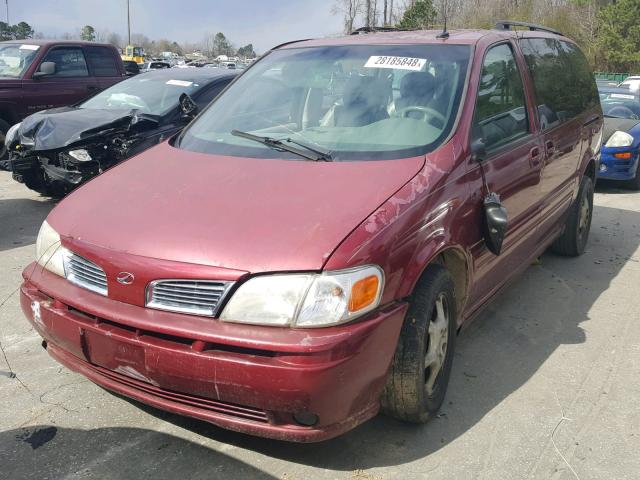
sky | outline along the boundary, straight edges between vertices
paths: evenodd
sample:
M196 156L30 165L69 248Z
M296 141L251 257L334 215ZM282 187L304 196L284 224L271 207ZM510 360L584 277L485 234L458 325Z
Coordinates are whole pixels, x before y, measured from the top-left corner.
M251 43L258 52L263 52L280 43L292 40L339 34L342 28L341 17L330 12L334 0L130 0L132 33L141 33L152 39L166 38L180 42L199 42L209 33L223 32L236 47ZM126 40L126 0L9 0L9 18L11 25L25 20L37 32L50 36L79 31L84 25L92 25L97 31L106 30L117 32ZM0 0L0 20L6 21L5 0Z

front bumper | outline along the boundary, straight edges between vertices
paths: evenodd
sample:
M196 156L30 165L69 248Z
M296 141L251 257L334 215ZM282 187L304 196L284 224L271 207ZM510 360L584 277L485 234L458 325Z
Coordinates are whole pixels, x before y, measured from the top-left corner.
M37 157L30 155L23 156L19 154L9 153L8 170L12 172L14 180L24 183L30 179L41 176L40 165Z
M152 310L110 299L75 286L64 279L31 264L23 274L25 280L21 288L21 304L23 312L46 342L47 350L56 360L106 388L161 409L207 421L222 427L255 435L290 441L309 442L325 440L347 431L375 415L379 408L379 400L407 308L406 304L394 304L351 324L321 329L289 329L230 324L213 319ZM318 421L312 426L301 425L293 415L317 415Z
M54 187L63 192L69 192L81 184L96 176L100 173L100 169L99 164L95 161L85 162L81 168L75 169L66 168L65 166L57 165L52 162L46 157L39 157L37 153L29 152L22 154L12 153L9 162L9 168L12 172L13 179L21 183L28 184L31 188L35 188L39 191L43 191L48 187Z
M598 179L617 180L624 181L633 179L636 175L638 167L639 156L637 151L628 147L602 147L600 158L600 165L597 175ZM617 154L628 154L630 158L623 159L614 157Z

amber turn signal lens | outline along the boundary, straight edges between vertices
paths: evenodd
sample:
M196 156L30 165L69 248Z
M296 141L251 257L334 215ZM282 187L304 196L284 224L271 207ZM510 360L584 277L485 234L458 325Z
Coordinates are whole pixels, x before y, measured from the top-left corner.
M622 159L628 159L632 158L632 153L630 152L624 152L622 153L615 153L614 156L615 158Z
M375 302L377 296L379 285L379 277L372 275L357 281L352 288L349 304L349 312L356 312L366 307Z

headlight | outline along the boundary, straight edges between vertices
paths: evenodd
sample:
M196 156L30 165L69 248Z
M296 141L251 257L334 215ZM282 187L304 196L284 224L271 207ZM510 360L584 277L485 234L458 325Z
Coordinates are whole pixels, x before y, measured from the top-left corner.
M84 162L93 160L88 151L84 149L76 149L74 150L69 150L68 155L80 162Z
M354 319L374 309L379 305L383 289L384 278L382 270L376 266L365 266L352 269L328 272L321 274L291 274L259 276L251 279L240 286L224 309L220 317L222 321L278 326L286 326L308 328L340 324Z
M615 131L611 136L605 145L607 147L627 147L632 145L634 140L632 136L625 132L619 131Z
M20 127L21 123L17 123L9 128L5 136L5 144L8 149L12 144L18 140L18 136L17 134L18 130Z
M45 220L42 225L39 231L36 243L36 261L44 268L60 276L65 276L64 265L64 258L68 252L61 244L60 236Z

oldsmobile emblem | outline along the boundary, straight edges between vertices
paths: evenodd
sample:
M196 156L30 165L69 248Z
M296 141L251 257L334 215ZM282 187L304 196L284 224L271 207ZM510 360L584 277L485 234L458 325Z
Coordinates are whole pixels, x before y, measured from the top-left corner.
M131 285L135 279L134 274L133 274L129 272L120 272L116 277L117 282L124 285Z

